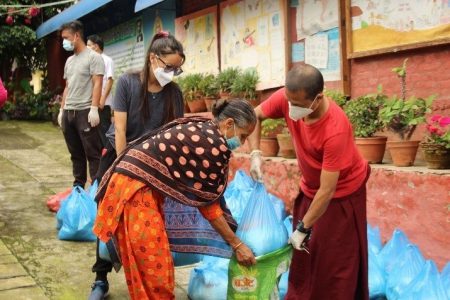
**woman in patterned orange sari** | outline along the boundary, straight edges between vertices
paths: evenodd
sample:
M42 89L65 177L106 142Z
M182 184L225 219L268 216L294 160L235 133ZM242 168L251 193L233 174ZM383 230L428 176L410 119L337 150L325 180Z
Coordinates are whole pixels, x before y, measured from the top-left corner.
M146 135L130 145L115 162L105 175L100 185L97 197L100 201L94 232L105 243L113 237L117 238L121 258L131 299L174 299L174 268L167 235L164 224L164 217L162 208L165 197L169 197L182 204L196 207L212 226L233 249L237 259L242 265L250 265L256 262L252 251L234 235L237 225L223 201L223 193L227 184L228 164L232 150L242 144L255 127L256 119L254 111L248 102L242 100L220 101L213 107L213 120L201 118L179 119L166 125L155 132Z

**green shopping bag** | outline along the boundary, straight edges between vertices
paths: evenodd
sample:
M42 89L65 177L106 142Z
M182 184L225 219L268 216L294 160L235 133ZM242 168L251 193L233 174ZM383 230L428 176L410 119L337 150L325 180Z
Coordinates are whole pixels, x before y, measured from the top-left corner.
M292 250L292 245L287 246L256 258L257 263L250 267L239 265L234 255L230 261L228 275L229 280L228 282L227 299L230 300L238 299L253 300L279 299L277 284L281 274L287 271L291 262Z

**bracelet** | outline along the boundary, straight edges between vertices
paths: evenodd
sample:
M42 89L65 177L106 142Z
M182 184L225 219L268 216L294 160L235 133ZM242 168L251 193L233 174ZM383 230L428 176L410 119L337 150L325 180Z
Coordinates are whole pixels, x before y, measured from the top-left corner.
M233 251L236 251L238 247L242 245L244 243L242 241L236 245L232 247Z

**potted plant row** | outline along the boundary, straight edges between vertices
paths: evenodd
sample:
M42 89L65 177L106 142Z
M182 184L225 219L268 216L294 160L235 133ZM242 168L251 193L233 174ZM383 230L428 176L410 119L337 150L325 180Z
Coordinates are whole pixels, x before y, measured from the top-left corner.
M178 77L176 81L182 91L185 103L189 111L195 113L197 112L210 111L213 104L217 99L242 98L248 100L255 107L258 103L256 93L256 85L260 79L256 69L252 68L242 71L238 68L228 68L216 75L211 74L193 73Z
M433 169L450 169L450 116L433 115L432 117L428 119L426 126L426 134L424 140L420 145L428 168Z

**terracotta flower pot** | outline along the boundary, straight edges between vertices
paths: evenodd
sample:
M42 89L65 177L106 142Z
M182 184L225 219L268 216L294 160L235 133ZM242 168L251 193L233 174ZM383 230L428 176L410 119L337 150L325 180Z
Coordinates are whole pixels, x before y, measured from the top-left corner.
M420 141L387 141L387 147L391 155L394 165L399 167L403 167L412 166L414 163Z
M277 156L279 149L279 147L278 142L276 138L268 138L262 137L260 143L260 150L262 151L262 155L266 157L273 157Z
M440 145L433 144L427 143L421 143L421 146L428 169L450 169L450 150Z
M373 164L382 162L384 156L386 145L387 137L379 136L373 136L375 137L359 138L355 138L355 142L358 149L360 153L369 163Z
M277 134L277 139L279 146L280 150L279 151L280 155L285 158L296 158L296 154L294 146L291 135L289 134L283 133L285 134Z
M211 112L212 110L212 105L216 103L217 99L213 98L204 98L204 100L206 107L206 111Z
M204 112L206 111L206 106L205 102L203 98L198 98L200 99L194 99L186 102L188 103L189 109L191 113Z

